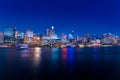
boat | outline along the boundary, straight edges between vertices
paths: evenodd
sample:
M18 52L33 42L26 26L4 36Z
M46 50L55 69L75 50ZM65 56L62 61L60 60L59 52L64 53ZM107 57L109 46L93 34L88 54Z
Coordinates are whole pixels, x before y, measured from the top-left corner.
M28 45L26 44L19 44L17 45L16 46L16 47L18 50L29 49Z

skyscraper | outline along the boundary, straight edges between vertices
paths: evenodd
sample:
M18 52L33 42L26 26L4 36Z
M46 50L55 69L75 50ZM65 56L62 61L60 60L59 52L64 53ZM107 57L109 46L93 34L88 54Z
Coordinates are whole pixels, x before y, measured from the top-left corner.
M15 31L14 33L14 27L7 26L4 31L4 42L7 43L13 43L14 41L15 33L14 35Z
M47 30L47 36L48 36L52 39L58 39L57 34L55 32L54 26L52 26L51 29L47 29L46 32Z
M32 43L33 39L33 31L29 30L27 30L26 33L25 39L25 43Z

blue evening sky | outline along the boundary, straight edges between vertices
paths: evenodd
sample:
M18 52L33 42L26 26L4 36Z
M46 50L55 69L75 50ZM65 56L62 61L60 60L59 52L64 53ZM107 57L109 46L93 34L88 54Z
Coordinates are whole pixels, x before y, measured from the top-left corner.
M26 29L32 29L35 33L40 32L41 34L45 34L46 28L50 28L52 25L55 26L56 33L60 35L61 35L62 32L67 33L65 34L71 33L72 30L74 30L76 35L83 35L88 33L93 34L93 33L100 34L109 32L119 35L120 33L120 1L118 0L0 0L0 31L4 31L4 27L7 26L13 26L15 25L19 31L21 31L25 32Z

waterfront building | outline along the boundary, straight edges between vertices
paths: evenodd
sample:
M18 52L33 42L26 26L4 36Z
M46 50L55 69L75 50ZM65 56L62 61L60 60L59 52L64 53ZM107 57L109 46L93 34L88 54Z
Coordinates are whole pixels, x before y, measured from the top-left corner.
M9 26L5 28L4 33L4 42L7 43L14 43L15 39L15 32L16 28L15 27L11 27Z
M68 40L70 43L75 41L74 36L73 38L73 34L68 34Z
M88 42L88 38L85 36L83 36L79 38L79 43L82 44L87 44Z
M103 34L101 40L102 45L103 44L110 45L116 45L118 40L118 38L114 35L110 33L106 34Z
M61 38L64 39L68 38L67 37L63 32Z
M17 34L17 38L16 42L19 43L24 43L25 34L22 32L17 32L19 33L15 33Z
M42 36L41 40L42 38L42 40L41 44L44 45L50 45L51 44L58 39L58 37L56 33L55 32L54 26L52 26L51 29L46 29L46 36Z
M41 37L42 37L39 33L38 34L34 34L33 37L33 44L36 45L40 45L42 41Z
M48 36L52 39L58 39L57 34L55 32L54 26L52 26L51 29L48 29L46 30L47 32L46 31L47 35Z
M117 44L119 47L120 45L120 37L118 37Z
M41 45L47 45L51 44L51 37L49 36L42 36L42 41Z
M68 39L70 39L68 40L73 39L73 35L72 34L68 34Z
M62 41L63 42L67 42L67 34L66 36L63 32L61 37Z
M0 32L0 43L3 43L4 41L4 33L2 32Z
M96 39L94 40L90 40L90 44L101 44L101 43L100 39Z
M18 35L19 31L15 31L15 39L19 38L18 37Z
M24 41L25 43L29 44L33 42L33 31L29 30L27 30L26 33Z

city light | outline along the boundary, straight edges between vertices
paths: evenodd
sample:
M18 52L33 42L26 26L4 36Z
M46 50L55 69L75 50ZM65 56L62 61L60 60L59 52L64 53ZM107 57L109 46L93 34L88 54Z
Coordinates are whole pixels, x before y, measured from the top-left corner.
M38 40L41 38L37 37L37 41Z
M1 43L3 44L1 45L0 46L1 47L5 46L8 47L13 47L10 45L22 44L20 43L25 44L27 44L29 46L40 47L45 46L54 47L58 47L62 48L67 47L95 47L100 46L98 47L111 46L120 46L120 37L116 35L109 33L102 34L102 35L98 37L97 35L93 34L94 35L87 34L80 37L79 35L75 36L73 29L71 33L67 34L67 35L62 32L62 33L61 37L58 37L56 33L56 31L53 25L51 28L52 29L46 29L46 35L38 34L36 34L32 31L34 30L26 30L26 33L21 32L15 28L14 30L14 27L6 27L4 32L1 32L0 35L1 36L0 39L0 43ZM4 44L5 42L5 45L3 45Z
M54 29L54 26L50 27L53 29Z

